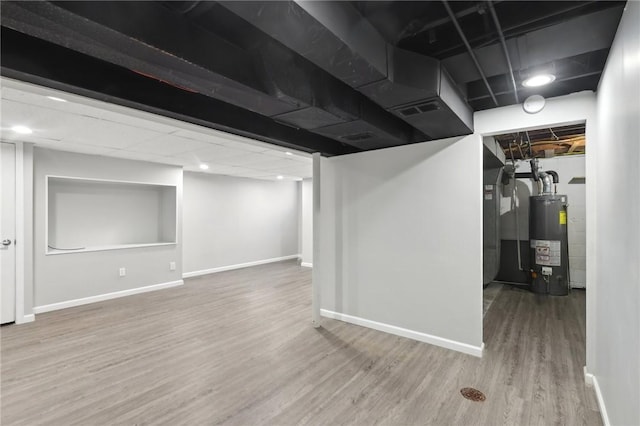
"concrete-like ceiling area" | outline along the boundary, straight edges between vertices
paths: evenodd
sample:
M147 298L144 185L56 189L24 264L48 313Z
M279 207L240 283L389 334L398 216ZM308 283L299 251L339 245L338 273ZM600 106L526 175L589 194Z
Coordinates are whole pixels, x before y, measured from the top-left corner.
M23 2L3 1L0 5L2 18L2 75L122 105L302 151L338 155L472 133L474 111L522 102L528 95L558 96L583 90L596 90L625 3L618 1L421 1L310 2L302 1L264 2L202 1L128 2ZM521 82L540 72L553 74L556 81L546 86L526 89Z

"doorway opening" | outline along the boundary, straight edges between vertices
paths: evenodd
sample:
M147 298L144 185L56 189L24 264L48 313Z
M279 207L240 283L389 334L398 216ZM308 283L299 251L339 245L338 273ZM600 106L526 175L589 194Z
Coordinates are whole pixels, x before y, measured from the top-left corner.
M585 365L586 269L586 178L585 157L586 149L585 122L577 124L502 134L484 138L483 191L484 250L483 258L484 341L488 346L509 321L517 321L517 335L512 343L515 350L524 345L537 345L542 352L567 351L554 343L562 341L571 343L571 365L581 368Z
M491 287L492 283L520 286L541 294L565 295L573 288L585 289L586 285L586 227L585 154L586 148L585 123L575 125L554 127L493 136L495 143L504 155L504 166L485 160L484 170L486 185L495 184L495 198L488 200L485 192L485 236L489 238L484 247L495 248L496 252L492 258L491 252L485 253L485 273L483 285Z

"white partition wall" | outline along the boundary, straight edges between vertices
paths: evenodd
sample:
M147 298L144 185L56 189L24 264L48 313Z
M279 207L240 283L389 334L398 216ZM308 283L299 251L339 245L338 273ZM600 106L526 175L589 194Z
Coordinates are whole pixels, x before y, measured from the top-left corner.
M301 236L301 265L307 267L312 267L313 261L313 183L311 179L304 179L301 184L301 226L300 230Z
M153 289L182 284L181 269L182 250L180 241L181 226L182 172L180 167L49 150L36 148L34 158L34 306L34 312L39 313ZM165 198L147 190L153 187L145 184L151 184L173 188L173 203L167 203L171 209L173 228L165 244L137 245L140 235L130 229L122 220L143 220L143 216L153 212L152 225L159 226L163 221L158 219L163 207L152 203L164 204ZM70 187L58 188L57 210L48 212L47 187L48 176L64 176L85 179L89 181L68 181L73 183L99 181L120 181L144 184L142 194L136 202L132 202L130 192L114 190L93 192ZM55 237L58 244L88 243L100 239L98 251L71 251L63 253L48 248L48 213L57 215L58 232L66 233ZM86 240L80 235L73 235L73 224L83 228L90 239ZM105 238L114 233L119 243L128 248L118 248L119 244ZM100 204L111 213L107 215L96 209ZM127 241L127 232L134 237ZM118 210L126 211L121 216ZM93 224L97 229L88 229ZM141 188L135 184L131 188Z
M184 242L184 276L189 277L273 261L298 258L298 222L299 196L298 181L273 181L197 173L185 172L183 204L184 222L183 230Z
M480 135L467 136L330 158L322 158L320 217L320 250L323 256L313 267L318 270L322 288L321 302L324 316L340 319L479 356L482 352L482 204L481 200L482 142Z
M595 307L592 318L596 331L586 336L595 342L595 352L588 362L589 373L593 374L605 422L614 425L640 425L640 170L637 166L640 162L640 2L630 1L626 6L597 92L598 143L594 148L597 171L596 237L597 241ZM591 149L587 144L587 156Z

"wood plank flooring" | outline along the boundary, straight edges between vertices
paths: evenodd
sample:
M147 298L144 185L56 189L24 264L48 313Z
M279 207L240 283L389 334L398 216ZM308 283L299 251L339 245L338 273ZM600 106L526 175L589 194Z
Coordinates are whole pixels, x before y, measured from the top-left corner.
M574 291L569 297L541 297L507 286L499 293L484 319L486 352L482 359L329 319L323 319L323 327L315 330L310 324L310 270L288 261L190 279L184 286L38 315L36 322L20 326L10 325L1 328L1 425L102 425L125 424L207 425L309 424L464 425L560 425L601 424L593 390L583 385L585 292ZM458 390L472 386L486 393L486 402L473 402L463 399Z

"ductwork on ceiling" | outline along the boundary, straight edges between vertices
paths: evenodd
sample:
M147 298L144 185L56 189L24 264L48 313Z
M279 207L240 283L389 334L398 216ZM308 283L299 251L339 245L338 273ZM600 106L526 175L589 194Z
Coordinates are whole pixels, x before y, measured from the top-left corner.
M426 134L430 140L471 133L473 128L472 111L458 91L452 79L441 65L440 61L398 48L386 42L373 26L348 2L221 2L225 7L294 51L362 93L390 112ZM344 123L317 129L318 133L333 136L344 132Z
M211 4L196 2L185 8L151 2L60 2L2 2L2 26L128 69L186 91L204 95L270 118L280 124L314 133L318 137L330 138L346 147L341 153L381 148L472 133L472 112L439 61L391 46L351 4L339 2L223 2L219 8L252 26L251 30L263 34L258 44L245 46L231 34L218 31L215 25L195 24L192 17L199 8L211 8Z

